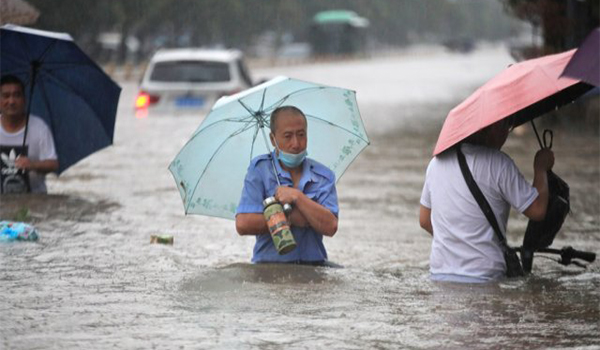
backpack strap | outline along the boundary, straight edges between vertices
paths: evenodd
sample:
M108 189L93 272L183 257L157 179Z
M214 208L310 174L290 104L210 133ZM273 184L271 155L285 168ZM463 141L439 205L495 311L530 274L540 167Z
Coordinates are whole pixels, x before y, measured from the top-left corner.
M472 176L472 174L467 165L465 157L460 148L460 143L456 148L457 156L461 171L470 190L475 199L497 236L504 252L508 248L505 236L502 234L493 211L491 207Z

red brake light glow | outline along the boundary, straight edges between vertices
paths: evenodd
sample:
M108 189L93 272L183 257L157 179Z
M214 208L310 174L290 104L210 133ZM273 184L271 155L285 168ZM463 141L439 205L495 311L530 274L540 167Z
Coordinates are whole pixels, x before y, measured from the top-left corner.
M149 93L141 91L138 95L136 99L135 104L136 109L141 109L146 108L152 104L158 102L159 98L159 97L154 95L150 95Z
M149 94L141 92L143 93L139 93L136 99L135 103L135 107L139 109L148 107L150 99L149 98Z

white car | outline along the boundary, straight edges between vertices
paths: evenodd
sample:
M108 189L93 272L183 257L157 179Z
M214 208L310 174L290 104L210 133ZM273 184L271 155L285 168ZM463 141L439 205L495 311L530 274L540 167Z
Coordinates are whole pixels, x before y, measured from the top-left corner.
M148 65L141 81L140 90L135 103L137 114L146 115L149 111L153 114L183 114L207 112L220 97L237 93L252 86L252 82L243 60L243 54L237 50L179 49L164 49L155 53Z

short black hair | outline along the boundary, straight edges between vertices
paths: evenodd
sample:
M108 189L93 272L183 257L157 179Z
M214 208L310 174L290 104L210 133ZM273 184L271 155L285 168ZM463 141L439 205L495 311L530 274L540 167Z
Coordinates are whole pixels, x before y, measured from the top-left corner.
M464 140L462 142L471 144L476 145L486 145L488 141L489 133L493 125L500 123L504 123L509 129L509 131L512 130L516 122L516 116L509 116L494 123L489 125L473 134L469 136Z
M18 76L7 74L9 75L5 75L0 78L0 86L2 86L6 84L16 84L20 86L23 93L25 92L25 86L22 80L17 77Z
M286 106L281 106L277 108L271 113L270 122L270 127L271 133L275 134L276 124L277 120L279 116L282 112L291 112L300 115L304 118L306 124L306 117L302 111L298 108L294 106L288 105Z

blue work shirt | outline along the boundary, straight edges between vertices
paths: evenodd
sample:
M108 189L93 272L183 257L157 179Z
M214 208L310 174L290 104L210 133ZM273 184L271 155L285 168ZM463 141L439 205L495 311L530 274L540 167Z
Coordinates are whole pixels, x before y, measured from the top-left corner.
M295 249L284 255L279 255L269 234L262 234L256 235L256 243L254 247L252 262L256 263L267 262L294 262L298 263L307 262L323 262L327 260L327 253L323 243L323 236L310 227L298 227L292 226L291 230L297 245ZM263 213L263 200L268 197L274 196L278 186L273 167L271 157L275 157L275 152L271 154L265 154L257 157L252 160L246 175L241 197L236 214L247 213ZM314 160L306 158L303 163L303 171L297 188L308 197L328 209L337 217L339 212L335 180L335 175L330 169ZM279 161L275 161L275 165L282 186L294 187L290 173L280 166Z

